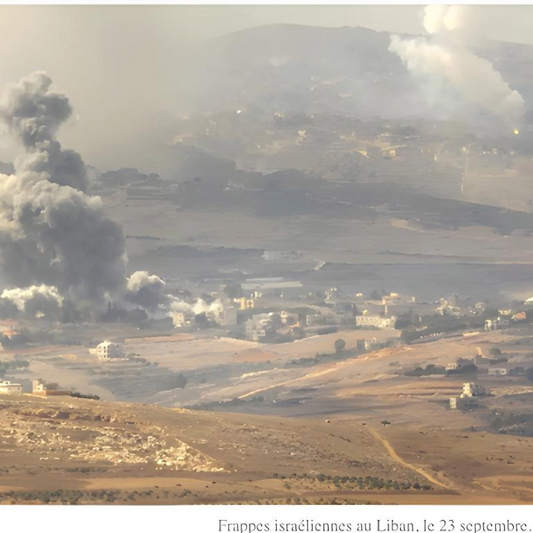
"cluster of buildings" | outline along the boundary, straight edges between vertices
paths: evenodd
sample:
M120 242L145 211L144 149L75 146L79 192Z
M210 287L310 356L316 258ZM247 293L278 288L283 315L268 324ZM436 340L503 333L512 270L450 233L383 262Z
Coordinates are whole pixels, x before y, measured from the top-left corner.
M508 362L505 356L492 358L483 356L482 349L478 348L478 353L472 358L457 358L456 361L447 364L445 368L447 373L459 373L470 369L474 370L479 374L485 374L490 377L517 376L525 374L525 369L513 363Z
M397 317L395 316L386 316L370 314L364 314L356 316L356 326L364 328L390 329L394 329L396 323Z
M486 320L484 325L484 329L488 331L493 330L504 329L509 327L513 324L523 322L527 320L527 313L524 311L519 311L515 312L512 310L499 310L499 316L493 319Z
M465 382L463 386L462 392L460 396L450 398L449 403L451 409L456 410L468 409L477 406L477 398L482 397L490 396L490 390L477 383L471 382Z
M73 392L59 389L58 385L54 383L48 383L41 379L36 379L31 382L31 391L26 390L22 383L16 383L6 380L0 382L0 395L19 395L28 392L37 396L70 396Z
M18 383L13 383L7 380L3 380L5 381L0 382L0 394L7 395L13 395L22 394L22 384Z
M278 313L273 312L257 314L248 319L245 324L245 334L247 340L258 342L265 342L274 341L277 337L292 338L298 338L302 336L302 330L300 322L300 316L296 313L291 313L287 311L282 311Z

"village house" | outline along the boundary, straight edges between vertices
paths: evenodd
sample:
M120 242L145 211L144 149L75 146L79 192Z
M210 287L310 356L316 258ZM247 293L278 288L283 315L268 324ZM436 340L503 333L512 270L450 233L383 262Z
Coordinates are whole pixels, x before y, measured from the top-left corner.
M382 297L382 304L391 306L398 305L403 305L412 304L416 303L416 298L413 296L402 295L398 293L392 292Z
M234 304L235 302L238 306L240 310L253 309L255 306L255 300L252 298L240 297L242 298L238 298L234 299Z
M489 368L488 371L488 375L491 376L507 376L509 373L508 369L504 368Z
M476 398L490 395L490 391L483 386L479 384L471 382L463 383L463 393L458 397L452 397L449 401L450 408L453 410L466 409L474 407L477 405Z
M504 328L509 327L510 323L510 320L501 317L497 317L499 318L493 320L489 319L488 318L485 322L484 329L488 331L493 330L501 329Z
M274 313L262 313L264 314L253 315L250 319L246 321L245 328L245 332L247 340L258 342L265 342L274 338L281 323L279 315Z
M42 379L37 379L32 381L32 394L39 396L71 396L71 391L62 390L58 389L58 385L55 383L47 383Z
M13 395L22 394L22 385L18 383L13 383L9 381L1 381L0 384L0 394L9 395Z
M396 316L385 316L377 315L363 314L356 317L356 326L364 328L368 328L371 327L381 329L394 329L396 321Z
M462 395L466 397L477 397L486 396L490 395L490 390L480 384L471 382L466 382L468 383L463 383L463 391Z
M475 359L459 358L457 358L455 362L450 363L446 365L446 371L453 371L460 370L466 367L475 365Z
M450 409L455 410L459 410L468 409L476 406L477 404L473 398L459 396L461 397L452 397L449 401Z
M123 357L123 353L122 348L119 344L114 343L108 340L105 340L99 344L96 348L96 354L99 360L104 361L111 359L115 359Z

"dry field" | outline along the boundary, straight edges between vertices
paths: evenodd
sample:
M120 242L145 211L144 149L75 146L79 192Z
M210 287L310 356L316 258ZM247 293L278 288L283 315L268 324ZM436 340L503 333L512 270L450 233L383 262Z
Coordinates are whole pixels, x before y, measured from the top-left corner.
M381 427L377 424L352 421L297 419L192 412L147 406L69 399L39 399L24 396L0 402L0 500L4 503L102 503L157 504L195 503L524 503L531 502L531 445L527 439L513 439L476 432L464 435L460 427L449 428L446 432L433 428L422 430L404 425ZM515 464L511 466L501 461L513 456ZM448 423L442 416L438 423Z

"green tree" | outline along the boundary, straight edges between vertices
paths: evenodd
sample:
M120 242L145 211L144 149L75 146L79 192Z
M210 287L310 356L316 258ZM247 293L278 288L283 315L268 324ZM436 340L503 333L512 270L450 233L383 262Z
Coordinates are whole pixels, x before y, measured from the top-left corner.
M342 353L344 351L346 344L345 340L341 339L337 339L334 344L335 352L338 354Z

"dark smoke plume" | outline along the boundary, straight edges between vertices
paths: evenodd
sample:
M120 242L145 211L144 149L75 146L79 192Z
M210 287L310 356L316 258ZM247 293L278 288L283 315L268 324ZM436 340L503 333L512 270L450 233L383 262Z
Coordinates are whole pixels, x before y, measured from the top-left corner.
M9 87L0 106L0 115L21 144L23 153L16 159L14 175L0 174L0 254L4 276L10 285L0 296L0 315L23 316L29 318L39 317L84 320L106 315L103 311L112 309L116 314L125 313L137 306L157 317L173 316L177 309L187 308L193 315L204 311L200 301L192 307L165 293L165 281L144 271L136 272L126 279L125 240L121 226L106 216L100 197L86 195L87 171L79 154L71 150L64 150L56 139L57 130L73 113L67 96L52 89L52 80L44 72L36 72Z
M86 186L87 176L81 156L72 150L63 150L55 138L58 128L73 112L65 95L51 89L51 80L45 73L37 72L9 87L0 108L0 116L4 119L12 133L18 137L24 150L15 162L15 176L0 175L0 253L2 258L4 275L12 286L27 288L44 285L56 287L61 297L75 301L88 300L94 303L100 303L121 294L125 287L125 242L121 227L105 216L99 197L90 197L83 192Z

